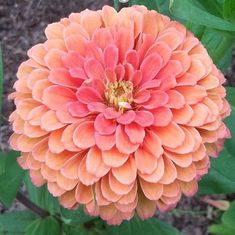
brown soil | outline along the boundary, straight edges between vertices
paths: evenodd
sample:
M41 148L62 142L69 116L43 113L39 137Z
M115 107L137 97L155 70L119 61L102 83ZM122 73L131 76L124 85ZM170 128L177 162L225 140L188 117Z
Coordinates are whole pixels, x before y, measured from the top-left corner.
M98 9L107 4L112 5L112 0L25 0L0 0L0 36L3 53L4 63L4 84L3 123L0 129L0 149L4 150L8 148L7 140L10 134L11 130L8 125L7 118L14 108L12 103L10 103L7 99L8 94L12 91L13 84L16 78L15 74L19 65L26 57L27 50L34 44L41 42L45 39L44 30L47 24L53 22L57 21L61 18L67 16L72 12L78 12L86 8L93 9ZM207 205L201 202L199 198L193 197L195 198L183 198L176 209L166 214L157 214L157 217L175 226L186 235L206 235L208 225L214 221L218 216L218 211ZM229 83L234 85L235 77L234 79L235 64L233 64L228 73ZM16 202L10 210L15 210L22 209L22 207ZM6 209L0 206L1 213L3 213Z

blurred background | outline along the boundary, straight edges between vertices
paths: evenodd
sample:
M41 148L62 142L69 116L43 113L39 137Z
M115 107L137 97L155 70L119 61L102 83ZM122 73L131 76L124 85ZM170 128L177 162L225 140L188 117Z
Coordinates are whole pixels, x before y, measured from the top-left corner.
M8 138L11 133L11 129L9 128L7 119L14 107L7 99L8 94L11 93L13 84L16 78L16 72L19 65L27 56L27 50L33 45L45 40L44 30L47 24L57 21L73 12L78 12L87 8L96 10L100 8L104 5L113 5L113 1L109 0L0 0L0 38L3 56L4 76L4 86L2 118L3 122L0 128L0 150L7 150L8 146L7 142ZM157 217L175 226L186 235L206 235L208 226L219 218L222 212L207 204L202 202L201 198L193 197L195 198L183 198L177 208L166 214L156 214ZM231 86L235 86L235 54L233 49L233 63L226 72L227 83ZM11 211L24 209L25 208L16 201L12 208L8 209L0 204L0 212L3 213L7 211ZM234 195L221 195L214 198L221 199L231 200L235 198Z

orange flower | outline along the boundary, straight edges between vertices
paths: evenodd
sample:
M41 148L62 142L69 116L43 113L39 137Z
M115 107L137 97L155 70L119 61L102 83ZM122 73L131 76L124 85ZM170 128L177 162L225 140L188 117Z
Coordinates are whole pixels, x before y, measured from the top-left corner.
M20 65L17 75L18 79L14 87L16 91L9 96L15 101L16 109L10 117L14 132L10 139L11 148L23 152L18 161L22 168L29 170L33 182L37 187L47 183L48 191L57 198L64 207L74 209L80 204L84 205L86 212L91 215L98 215L110 224L118 224L133 217L135 210L142 219L153 216L157 209L164 211L175 206L183 194L191 197L197 190L197 182L208 170L210 164L209 156L215 157L223 146L224 138L229 137L229 132L222 120L231 112L228 103L225 99L225 90L222 86L224 78L220 71L216 68L202 44L182 25L154 11L150 11L142 6L127 7L117 13L112 7L105 6L101 11L86 10L80 13L73 13L59 22L48 25L45 31L48 40L31 48L28 52L29 59Z

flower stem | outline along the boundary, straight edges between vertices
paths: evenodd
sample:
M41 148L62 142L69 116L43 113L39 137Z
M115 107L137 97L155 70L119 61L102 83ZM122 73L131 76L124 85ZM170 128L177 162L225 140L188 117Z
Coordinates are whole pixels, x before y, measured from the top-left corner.
M43 218L49 215L50 213L47 211L39 207L25 196L25 195L20 192L18 192L16 196L17 200L23 204L24 206L32 211L36 214Z

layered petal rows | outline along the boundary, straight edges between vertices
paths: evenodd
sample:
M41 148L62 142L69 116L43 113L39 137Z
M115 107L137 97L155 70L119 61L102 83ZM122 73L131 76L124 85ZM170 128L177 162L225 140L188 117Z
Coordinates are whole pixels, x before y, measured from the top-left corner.
M37 44L28 51L29 59L20 65L17 75L18 79L14 84L15 91L9 96L15 101L16 109L10 116L14 133L9 140L12 148L22 153L18 160L22 168L29 170L32 181L37 187L46 183L49 191L53 196L58 197L60 202L65 208L74 209L79 205L84 205L85 211L90 215L98 215L110 224L118 224L131 218L135 212L143 219L153 216L156 210L165 211L175 206L183 194L191 196L197 191L198 181L207 172L210 165L209 157L216 157L223 146L224 139L229 137L229 132L223 122L224 118L229 115L230 108L225 98L226 93L223 87L224 78L221 72L216 68L202 44L182 25L154 11L150 11L141 5L123 9L117 13L112 7L106 6L101 10L97 11L86 10L80 13L72 13L69 17L48 25L45 31L47 39L44 43Z

